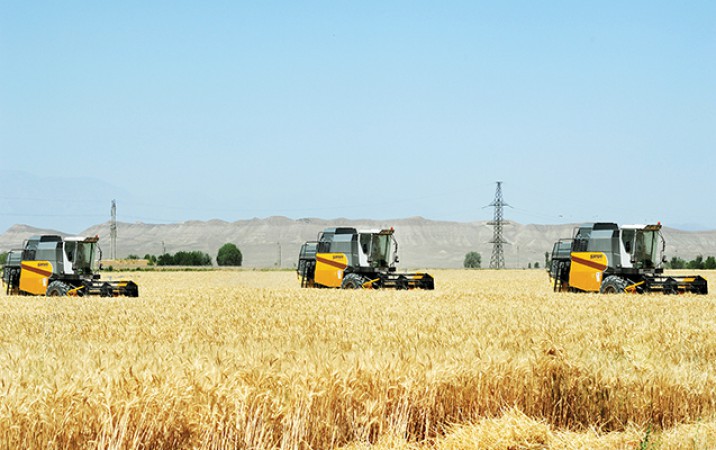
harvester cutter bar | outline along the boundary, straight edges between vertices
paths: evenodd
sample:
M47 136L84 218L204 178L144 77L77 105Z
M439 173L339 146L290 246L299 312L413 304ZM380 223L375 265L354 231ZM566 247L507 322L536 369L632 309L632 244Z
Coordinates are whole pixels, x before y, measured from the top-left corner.
M94 281L85 289L85 295L92 295L106 297L126 296L127 297L138 297L138 285L132 281Z
M430 275L426 273L389 273L387 274L382 274L379 280L372 280L368 282L372 285L379 283L379 288L390 289L419 289L434 290L434 278Z
M704 295L708 293L708 289L707 280L698 275L685 276L671 275L656 275L644 279L643 290L647 292L662 292L666 294L676 294L691 293Z

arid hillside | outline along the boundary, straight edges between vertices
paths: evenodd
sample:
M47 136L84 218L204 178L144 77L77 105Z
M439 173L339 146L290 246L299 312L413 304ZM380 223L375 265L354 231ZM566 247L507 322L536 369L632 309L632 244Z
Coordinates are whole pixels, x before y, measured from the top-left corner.
M118 256L170 253L185 250L198 250L206 252L214 258L221 245L228 242L238 245L244 256L244 267L294 267L301 243L316 239L317 234L326 227L339 225L366 228L394 227L399 244L400 264L403 268L418 268L422 267L449 268L461 267L466 253L475 250L482 255L483 267L489 266L492 247L493 228L485 222L457 222L435 221L418 217L392 220L361 220L308 218L295 220L284 217L271 217L231 222L219 221L194 221L172 224L118 223ZM551 251L552 245L558 238L571 236L574 225L527 225L512 223L504 227L504 235L510 244L505 246L505 260L508 267L514 268L537 264L543 268L546 252ZM716 256L716 231L688 232L665 227L664 233L667 243L667 256L690 259L699 254ZM40 230L24 225L15 225L0 236L0 252L21 246L24 239L34 234L51 233L62 233L49 230ZM109 256L109 222L89 227L82 235L99 235L105 258Z

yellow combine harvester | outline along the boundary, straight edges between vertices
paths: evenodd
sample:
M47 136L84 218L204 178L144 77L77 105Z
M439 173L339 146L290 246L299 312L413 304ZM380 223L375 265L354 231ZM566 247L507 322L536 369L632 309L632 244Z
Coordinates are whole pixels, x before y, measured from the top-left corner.
M708 294L707 280L697 275L684 276L664 275L662 265L665 260L663 254L665 242L661 233L661 224L651 225L630 225L619 228L615 223L593 223L576 227L573 239L561 239L554 245L549 272L555 291L592 292L610 293L633 292L637 293L660 292L667 294L689 293Z
M98 245L98 237L63 237L54 235L45 235L30 237L25 243L22 250L9 251L2 278L7 295L83 296L96 295L106 297L119 296L138 297L138 287L133 281L101 281L97 272L101 251Z
M317 241L306 242L301 248L297 269L297 273L303 287L356 289L367 288L378 289L382 288L405 289L434 289L434 278L426 273L397 273L395 265L398 261L396 242L393 229L359 231L350 227L325 228L319 235Z

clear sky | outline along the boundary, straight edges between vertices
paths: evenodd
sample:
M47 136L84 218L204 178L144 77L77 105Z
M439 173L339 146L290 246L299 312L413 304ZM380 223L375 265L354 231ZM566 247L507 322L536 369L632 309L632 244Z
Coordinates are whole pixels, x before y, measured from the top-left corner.
M6 181L0 193L0 233L15 222L76 232L109 219L110 200L117 199L119 220L165 223L216 218L229 221L268 216L389 219L417 216L441 220L470 221L491 219L496 180L503 181L507 219L523 223L568 223L599 220L631 223L660 221L671 226L716 229L716 2L628 1L585 2L481 1L221 1L23 2L0 0L0 173Z

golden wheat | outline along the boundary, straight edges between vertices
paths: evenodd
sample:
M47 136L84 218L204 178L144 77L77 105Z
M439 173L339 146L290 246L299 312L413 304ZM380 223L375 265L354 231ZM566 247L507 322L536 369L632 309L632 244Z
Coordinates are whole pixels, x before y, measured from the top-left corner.
M709 448L716 445L716 304L713 296L607 296L552 293L544 271L438 271L436 291L353 291L300 289L292 272L226 271L200 272L137 272L130 275L141 287L138 299L0 297L0 448L330 448L371 444L384 448L630 448L650 438L670 448Z

